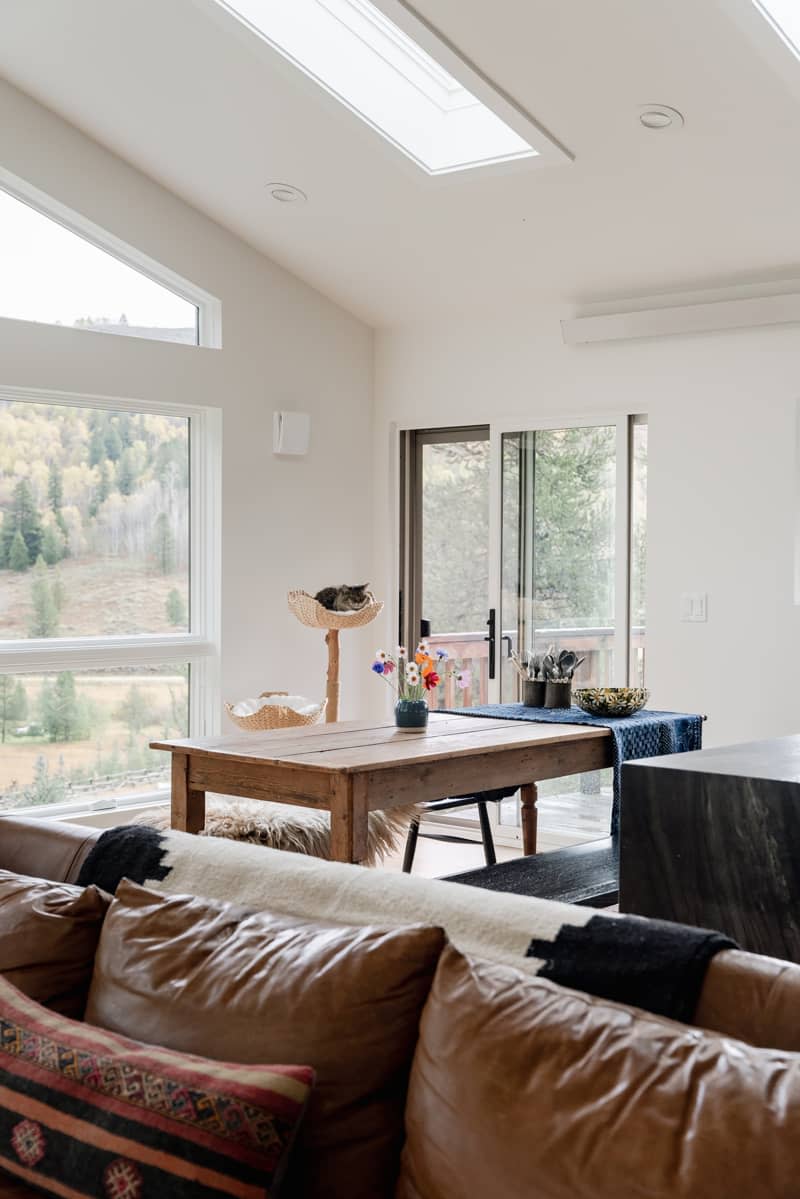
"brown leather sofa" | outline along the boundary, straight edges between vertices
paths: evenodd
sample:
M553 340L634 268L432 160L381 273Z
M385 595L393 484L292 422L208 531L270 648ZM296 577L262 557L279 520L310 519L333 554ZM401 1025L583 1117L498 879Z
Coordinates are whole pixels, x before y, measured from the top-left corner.
M525 977L506 966L467 958L451 947L444 952L422 1016L405 1116L407 1142L402 1160L373 1199L461 1199L466 1193L497 1195L499 1199L626 1199L626 1195L771 1198L799 1194L800 1151L785 1125L800 1114L800 1004L800 966L733 950L720 953L709 967L692 1028ZM113 908L102 933L88 1017L111 1028L117 1011L127 1011L125 1033L158 1042L160 1014L140 1001L148 992L136 953L137 902L130 901L131 918ZM0 819L0 869L61 882L74 882L99 833L78 826ZM190 919L200 946L207 928L212 939L220 918L210 901L155 897L151 903L170 902L170 921ZM256 978L236 989L213 978L206 991L218 1022L233 1012L241 992L252 1005L266 1001ZM614 1106L594 1101L592 1087L605 1094L610 1071L621 1071ZM698 1095L718 1086L714 1120L702 1123ZM292 1198L339 1196L342 1188L317 1181L311 1191L292 1191ZM178 1020L160 1043L198 1053L197 1046L169 1041L184 1035ZM748 1095L749 1079L763 1076L768 1103ZM727 1173L725 1158L742 1145L748 1150L739 1169ZM34 1195L11 1180L0 1187L4 1199ZM254 958L259 953L258 921L244 932ZM165 954L160 968L181 975L181 962ZM134 1005L123 994L128 976L137 976ZM619 1178L643 1172L630 1191L620 1190ZM790 1053L760 1057L750 1046ZM295 996L304 990L302 973L291 984ZM347 1176L358 1174L351 1145ZM317 918L323 927L327 915L322 904ZM732 1048L724 1038L735 1038L745 1045ZM535 1166L539 1183L524 1174ZM362 1195L352 1181L347 1194ZM697 1028L723 1035L705 1037Z
M751 1044L800 1052L800 966L764 956L731 950L720 954L711 962L695 1016L695 1022L700 1027L744 1040ZM32 876L73 883L77 880L83 863L102 831L72 824L5 818L0 821L0 868ZM494 895L486 891L485 903L491 905Z

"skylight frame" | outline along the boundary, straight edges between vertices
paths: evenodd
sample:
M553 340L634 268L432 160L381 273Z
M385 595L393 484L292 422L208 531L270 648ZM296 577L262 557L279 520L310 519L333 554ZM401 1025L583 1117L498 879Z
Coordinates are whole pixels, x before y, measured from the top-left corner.
M440 168L428 166L419 156L328 83L241 12L237 6L240 0L193 0L219 24L276 62L294 68L341 108L345 108L359 119L359 123L378 134L382 144L400 152L404 158L431 179L459 176L524 166L527 170L556 162L571 162L574 156L529 114L507 96L401 0L369 0L370 5L392 23L426 55L433 59L434 65L472 95L484 109L505 124L512 133L527 143L529 149L466 161ZM317 1L331 13L331 6L324 0ZM360 0L350 0L356 8Z
M727 17L736 23L769 66L781 77L792 92L800 99L800 42L795 42L771 11L768 0L716 0L717 6Z
M798 21L798 30L794 36L790 33L780 19L773 11L772 6L773 0L752 0L753 5L777 36L791 53L800 61L800 21Z

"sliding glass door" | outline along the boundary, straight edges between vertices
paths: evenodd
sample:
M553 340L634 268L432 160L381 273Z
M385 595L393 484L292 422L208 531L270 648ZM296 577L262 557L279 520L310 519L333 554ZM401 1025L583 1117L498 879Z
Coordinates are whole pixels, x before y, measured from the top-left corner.
M488 427L415 431L404 435L404 497L401 641L415 641L422 631L466 668L472 681L466 691L441 689L434 702L445 708L521 700L520 680L510 657L513 650L523 655L570 648L584 661L576 672L576 685L643 684L645 676L645 608L647 424L644 418L625 416L576 422L538 422L527 428L500 422ZM540 789L545 843L552 847L606 835L611 802L610 771L544 783ZM516 800L508 800L495 813L500 841L515 842L518 824ZM547 807L554 816L549 843Z
M409 495L406 584L403 591L405 613L399 640L414 645L424 633L436 650L444 650L468 672L467 687L458 689L452 677L431 696L431 703L441 707L460 707L487 702L489 691L489 657L486 622L489 605L490 511L490 444L488 427L461 428L417 431L407 439L405 473Z
M570 648L584 659L577 676L583 685L614 685L626 682L628 669L627 461L627 422L499 432L501 469L500 588L499 603L506 646L514 646L522 655ZM501 701L514 703L520 698L519 679L507 655L497 676Z

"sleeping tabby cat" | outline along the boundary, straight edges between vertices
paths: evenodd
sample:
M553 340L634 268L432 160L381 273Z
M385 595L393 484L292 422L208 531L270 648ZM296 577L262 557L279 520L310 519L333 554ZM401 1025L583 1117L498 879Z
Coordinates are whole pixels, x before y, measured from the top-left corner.
M374 599L368 589L368 584L362 585L343 585L336 587L325 587L313 597L325 608L332 611L341 612L357 611L363 608Z

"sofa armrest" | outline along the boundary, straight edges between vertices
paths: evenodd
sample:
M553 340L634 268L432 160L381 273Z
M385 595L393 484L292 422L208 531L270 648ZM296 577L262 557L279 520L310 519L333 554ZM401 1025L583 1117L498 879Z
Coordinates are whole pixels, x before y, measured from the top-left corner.
M755 1046L796 1052L800 1051L800 1022L797 1015L800 1008L800 965L739 950L727 950L718 954L709 965L693 1023L705 1029L743 1040Z
M83 863L102 830L53 821L0 816L0 869L59 882L75 882Z

